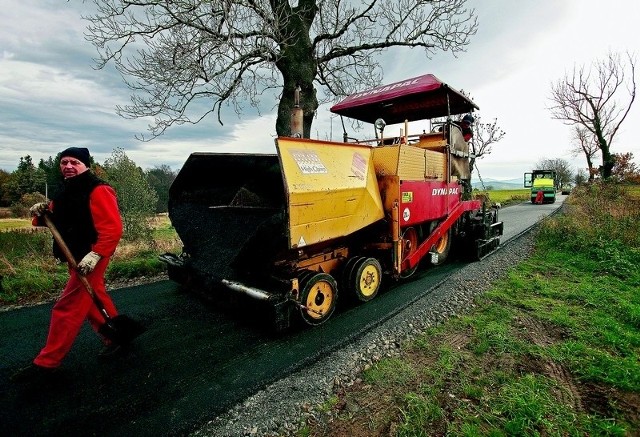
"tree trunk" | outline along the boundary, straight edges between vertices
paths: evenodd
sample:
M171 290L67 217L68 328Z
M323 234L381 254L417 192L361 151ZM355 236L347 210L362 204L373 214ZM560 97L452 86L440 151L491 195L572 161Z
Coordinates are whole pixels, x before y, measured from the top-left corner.
M280 47L281 53L275 64L283 77L283 92L278 107L278 116L276 122L276 131L278 136L291 136L291 114L294 107L295 88L300 87L300 106L303 110L303 138L310 138L311 126L317 109L319 105L313 81L317 74L317 62L314 55L312 43L309 36L311 25L317 12L317 6L314 0L299 0L298 7L289 9L288 2L274 1L276 10L280 11L279 16L287 18L281 21L280 33L284 35L295 35L295 37L284 38L284 42Z
M611 154L609 148L609 144L605 138L602 132L599 119L597 119L595 123L596 132L596 136L598 140L599 147L602 153L602 164L599 169L600 175L603 179L608 179L611 175L615 160Z
M276 131L278 136L291 136L291 116L295 103L294 98L296 86L300 86L301 90L300 95L300 106L303 110L303 138L310 138L311 128L315 112L319 106L316 95L316 91L311 80L304 82L299 78L294 78L288 75L283 72L284 79L283 93L278 106L278 114L276 124Z
M586 153L586 158L588 166L589 178L588 177L589 182L593 182L594 180L595 174L595 170L593 166L593 163L589 155L587 154Z
M603 162L600 171L601 176L603 179L607 179L611 177L613 167L615 163L615 159L609 151L608 145L601 148L602 152L602 160Z

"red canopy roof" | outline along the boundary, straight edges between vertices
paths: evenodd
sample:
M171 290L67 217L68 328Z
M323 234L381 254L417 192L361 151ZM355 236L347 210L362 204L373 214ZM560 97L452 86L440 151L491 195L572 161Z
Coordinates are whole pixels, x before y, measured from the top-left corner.
M330 110L335 113L362 121L372 123L378 118L384 119L387 124L393 124L408 121L427 119L470 112L474 109L479 109L472 101L431 74L421 76L382 86L350 95L341 102L333 106Z

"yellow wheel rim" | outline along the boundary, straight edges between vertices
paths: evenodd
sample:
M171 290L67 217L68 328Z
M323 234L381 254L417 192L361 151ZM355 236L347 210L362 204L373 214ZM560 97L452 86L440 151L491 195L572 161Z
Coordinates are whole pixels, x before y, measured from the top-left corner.
M365 297L369 297L374 294L377 290L380 282L380 273L374 264L367 264L363 270L360 276L358 285L360 293Z
M335 299L333 286L327 281L321 280L314 284L309 291L304 304L307 309L307 315L314 319L322 319L332 307L334 297Z

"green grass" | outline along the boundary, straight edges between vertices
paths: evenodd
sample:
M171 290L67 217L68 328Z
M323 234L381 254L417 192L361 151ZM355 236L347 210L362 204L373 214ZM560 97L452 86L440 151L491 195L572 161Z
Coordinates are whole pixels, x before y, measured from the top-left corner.
M380 361L374 366L364 372L364 380L369 383L388 385L401 385L412 379L415 375L415 370L405 362L393 358Z
M640 199L640 185L631 185L627 186L627 191L629 195L630 196L635 199Z
M402 420L396 434L401 437L428 436L427 431L431 423L440 419L445 415L436 397L409 392L404 397L404 406L401 408Z
M357 388L342 395L360 404L385 403L373 411L362 412L362 418L352 414L346 419L339 415L330 426L353 435L364 428L358 423L377 423L375 435L415 436L452 435L475 436L536 435L635 435L640 429L640 314L640 239L638 235L639 211L626 209L628 190L621 194L616 187L605 186L574 193L567 214L546 220L538 234L534 253L515 268L491 290L477 299L475 309L428 331L404 347L401 356L381 360L364 373L364 380L372 387L366 390ZM306 424L307 435L321 435L315 427Z
M576 255L563 249L550 249L550 240L535 255L516 269L490 292L481 297L476 310L428 332L409 347L412 352L401 358L384 360L378 366L388 370L377 378L367 380L385 390L401 381L396 398L400 397L397 436L437 435L441 432L458 435L626 435L639 427L640 423L630 423L625 411L616 407L620 398L603 399L609 414L602 415L601 406L583 402L584 411L566 406L566 399L580 394L565 392L582 384L592 384L612 393L640 393L640 294L636 285L640 279L638 270L621 281L614 276L604 276L587 260L565 263ZM468 344L460 350L451 347L442 340L462 331L470 334ZM424 379L409 380L408 368L416 369ZM566 374L549 372L554 369L566 369ZM571 374L571 385L563 378ZM390 369L399 369L395 375ZM423 387L419 392L413 386Z
M23 219L6 218L4 219L0 219L0 232L8 231L18 229L23 229L32 227L31 220Z
M494 203L499 203L504 206L515 203L519 203L530 200L530 189L516 189L514 190L493 190L481 192L479 191L474 191L474 194L488 194L490 201Z

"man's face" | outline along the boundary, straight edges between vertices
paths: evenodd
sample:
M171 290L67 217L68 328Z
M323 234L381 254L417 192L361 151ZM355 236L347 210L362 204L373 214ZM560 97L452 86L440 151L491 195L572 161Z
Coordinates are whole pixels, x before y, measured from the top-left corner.
M60 169L63 176L66 179L76 176L84 172L88 169L86 165L82 162L75 158L71 157L63 156L60 161Z

